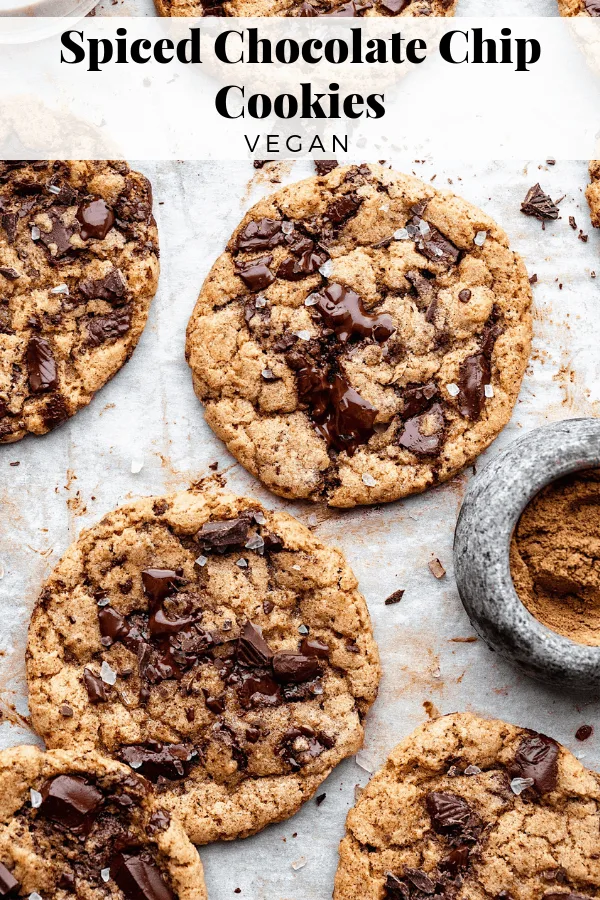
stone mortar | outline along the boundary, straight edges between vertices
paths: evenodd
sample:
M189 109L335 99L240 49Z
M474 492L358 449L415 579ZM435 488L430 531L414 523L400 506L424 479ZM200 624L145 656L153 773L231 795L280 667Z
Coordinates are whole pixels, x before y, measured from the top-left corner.
M457 522L454 543L454 568L459 594L475 630L490 647L515 664L530 677L564 688L587 691L600 689L600 649L577 643L549 629L530 614L517 595L510 572L509 551L512 534L525 507L540 490L560 477L589 468L600 468L600 420L587 418L563 421L537 429L514 442L490 462L469 484Z

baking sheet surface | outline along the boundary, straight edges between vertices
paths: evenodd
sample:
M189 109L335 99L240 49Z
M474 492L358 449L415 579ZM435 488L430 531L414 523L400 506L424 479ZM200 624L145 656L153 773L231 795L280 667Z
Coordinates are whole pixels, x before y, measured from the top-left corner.
M579 724L597 724L598 700L566 696L520 676L478 641L455 640L475 637L456 592L452 571L452 532L470 471L423 495L383 507L345 511L288 503L268 493L232 459L204 422L184 357L185 328L201 283L244 211L263 194L314 172L312 163L279 163L256 172L250 162L220 163L146 163L138 167L152 179L161 241L162 274L148 324L133 359L97 396L92 404L51 435L0 448L0 712L0 748L37 740L28 727L24 659L28 618L41 583L80 530L130 498L182 488L211 472L209 465L217 460L231 490L254 496L267 505L286 509L314 528L318 537L343 548L367 598L380 648L384 673L379 697L369 717L364 755L370 768L381 765L392 747L430 714L467 710L504 719L554 735L588 765L600 767L600 733L582 744L573 737ZM523 255L530 274L536 274L533 357L511 422L485 456L491 456L520 434L552 420L600 414L600 233L593 233L584 196L588 163L531 161L519 163L423 163L393 159L394 167L451 188L489 213L507 230L513 247ZM210 900L322 900L330 896L346 812L354 801L355 785L365 785L369 773L349 759L325 783L326 800L318 807L310 800L297 816L248 840L202 848ZM528 187L537 182L555 199L562 197L560 219L546 226L518 212ZM427 567L432 556L440 559L448 574L438 582ZM399 588L406 590L401 604L385 607L384 598ZM132 460L144 460L140 474L131 474ZM307 863L296 871L291 864L304 857ZM569 226L568 216L576 218L577 230Z

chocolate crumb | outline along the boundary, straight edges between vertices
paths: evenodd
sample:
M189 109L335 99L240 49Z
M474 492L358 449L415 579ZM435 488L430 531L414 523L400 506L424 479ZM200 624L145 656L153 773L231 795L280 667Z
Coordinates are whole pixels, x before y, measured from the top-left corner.
M404 588L394 591L390 596L388 596L384 602L384 605L388 606L396 604L400 602L405 592Z

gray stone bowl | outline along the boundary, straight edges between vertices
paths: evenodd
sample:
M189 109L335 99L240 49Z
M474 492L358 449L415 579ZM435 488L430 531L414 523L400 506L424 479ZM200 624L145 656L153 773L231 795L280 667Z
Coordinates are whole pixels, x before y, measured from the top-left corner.
M456 527L454 545L454 565L459 594L475 630L488 645L533 678L564 688L587 691L600 689L600 649L577 643L550 630L529 613L518 597L512 582L509 560L509 548L513 531L526 505L542 488L562 476L589 468L600 468L600 420L588 418L563 421L534 430L512 443L472 479L466 492Z

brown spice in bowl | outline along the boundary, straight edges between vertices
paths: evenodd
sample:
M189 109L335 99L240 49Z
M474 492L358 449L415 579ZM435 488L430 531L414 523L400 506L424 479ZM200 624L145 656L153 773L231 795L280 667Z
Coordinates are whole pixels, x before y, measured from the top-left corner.
M600 646L600 470L592 470L559 479L542 490L526 507L513 534L510 550L511 573L516 591L526 608L544 625L573 641L591 646Z

